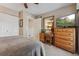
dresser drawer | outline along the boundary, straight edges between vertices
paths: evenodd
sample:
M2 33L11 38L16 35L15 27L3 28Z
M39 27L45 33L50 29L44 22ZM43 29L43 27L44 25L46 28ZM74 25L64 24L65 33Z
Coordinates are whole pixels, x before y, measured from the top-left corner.
M62 44L73 46L74 43L72 41L68 41L61 39L56 39L55 42L60 42Z
M74 30L75 32L75 28L63 28L65 29L61 28L57 28L59 29L54 29L55 32L67 32L65 33L70 32L71 34Z
M55 46L59 47L66 50L72 52L73 54L75 50L73 46L62 44L59 42L55 42Z
M68 41L72 41L73 43L74 39L73 37L69 37L63 36L55 35L55 39L60 39Z
M55 33L55 45L58 47L62 48L71 52L75 52L75 28L57 28L54 33Z
M64 32L55 32L55 35L66 36L72 36L70 37L74 36L74 33L70 33Z
M64 32L71 32L71 34L74 30L75 32L75 28L66 28L61 30Z

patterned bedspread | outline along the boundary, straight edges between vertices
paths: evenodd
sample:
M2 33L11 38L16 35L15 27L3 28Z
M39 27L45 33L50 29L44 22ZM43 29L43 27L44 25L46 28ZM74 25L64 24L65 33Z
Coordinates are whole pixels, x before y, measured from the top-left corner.
M26 37L12 36L10 37L0 37L0 56L44 56L45 54L44 49L42 43L37 40L29 39L26 38Z

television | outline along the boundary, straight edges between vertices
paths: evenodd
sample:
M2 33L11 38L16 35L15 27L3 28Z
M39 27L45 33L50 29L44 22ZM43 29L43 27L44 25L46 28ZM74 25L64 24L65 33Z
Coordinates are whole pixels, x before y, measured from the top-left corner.
M61 17L56 19L56 27L75 27L75 14L73 14L63 17Z

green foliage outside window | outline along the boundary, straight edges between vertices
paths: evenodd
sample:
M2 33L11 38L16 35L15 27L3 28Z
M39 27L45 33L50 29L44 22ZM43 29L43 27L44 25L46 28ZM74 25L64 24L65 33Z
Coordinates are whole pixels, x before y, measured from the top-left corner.
M70 21L67 21L71 19L63 18L65 19L58 18L56 21L57 28L58 27L60 27L67 26L65 27L70 26L74 26L74 19Z

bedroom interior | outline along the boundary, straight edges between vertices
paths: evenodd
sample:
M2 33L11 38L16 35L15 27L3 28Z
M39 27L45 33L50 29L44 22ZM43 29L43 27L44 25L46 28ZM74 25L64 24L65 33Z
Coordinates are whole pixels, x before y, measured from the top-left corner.
M79 32L78 28L79 22L78 18L79 18L78 11L79 13L79 4L73 3L0 3L0 56L78 56L79 52L79 35L78 31Z

